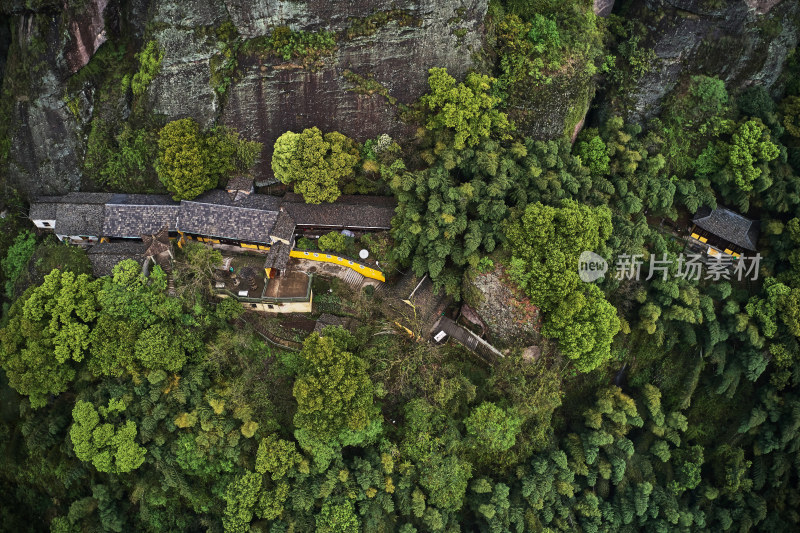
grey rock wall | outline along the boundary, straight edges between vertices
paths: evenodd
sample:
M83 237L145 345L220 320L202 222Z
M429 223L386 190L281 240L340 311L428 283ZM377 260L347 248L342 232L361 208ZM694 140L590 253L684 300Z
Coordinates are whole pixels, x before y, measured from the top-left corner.
M75 27L70 21L71 13L64 11L43 13L25 12L12 17L15 41L10 49L28 57L24 67L20 67L20 57L8 63L15 66L14 72L6 71L6 76L13 77L13 85L16 89L8 105L10 152L8 174L10 181L26 194L60 194L79 188L81 163L84 151L80 120L68 108L64 98L64 84L74 68L91 55L98 40L98 28L83 33L73 31ZM90 15L86 19L90 27L96 19Z
M388 90L389 95L406 104L413 102L427 90L428 68L441 65L459 80L473 64L472 55L482 47L483 23L487 5L484 0L438 2L423 0L400 5L421 22L419 26L399 26L397 22L390 22L373 35L340 42L334 55L324 61L324 67L313 69L298 68L293 62L245 57L240 62L240 80L232 85L222 115L222 121L238 130L248 137L262 142L265 148L257 171L262 175L271 175L269 164L274 140L286 131L318 126L324 131L337 130L360 141L384 133L399 137L411 133L396 117L396 110L383 96L356 94L353 84L344 78L344 71L349 70L365 77L371 75ZM235 9L229 4L229 9L241 32L251 35L271 31L270 24L284 22L295 28L315 28L322 24L321 18L330 11L329 28L345 29L350 18L369 15L384 6L378 1L365 10L365 2L336 3L335 17L328 2L308 2L306 12L295 2L277 2L269 9L254 8L251 16L237 18ZM451 22L460 6L464 8L460 22ZM454 32L461 27L467 33L460 38Z
M13 123L9 173L10 181L28 195L62 193L79 188L94 92L89 88L79 94L81 111L77 117L68 108L65 97L68 78L85 66L99 47L113 32L126 32L140 45L154 38L165 52L160 72L150 85L143 99L148 109L167 120L192 117L205 127L222 122L239 130L248 138L261 141L265 146L257 173L271 175L269 161L274 140L286 130L317 126L325 130L337 130L361 140L386 132L397 137L409 133L396 117L396 110L382 95L357 95L343 74L348 69L363 76L373 75L398 102L411 103L427 89L427 69L444 66L457 78L463 77L483 45L487 0L348 0L343 2L266 0L75 0L75 9L65 9L61 1L37 3L39 12L31 12L23 0L12 0L0 8L13 20L22 43L14 53L33 58L29 44L37 39L46 43L42 66L23 83L15 83L11 116ZM392 8L406 10L419 24L403 27L391 21L373 35L340 41L335 52L320 68L294 68L281 60L241 55L236 75L223 100L211 85L211 58L219 52L213 28L230 19L244 39L269 35L276 26L287 25L296 31L345 30L356 20Z
M648 30L648 38L643 44L652 48L658 57L658 64L640 80L632 98L635 105L629 110L629 119L642 121L658 114L663 97L670 92L684 75L697 74L718 75L733 91L757 83L769 88L776 82L788 53L798 44L798 22L800 15L800 4L795 0L734 0L723 2L708 2L704 0L647 0L633 15L643 22ZM779 28L778 35L769 35L775 28Z

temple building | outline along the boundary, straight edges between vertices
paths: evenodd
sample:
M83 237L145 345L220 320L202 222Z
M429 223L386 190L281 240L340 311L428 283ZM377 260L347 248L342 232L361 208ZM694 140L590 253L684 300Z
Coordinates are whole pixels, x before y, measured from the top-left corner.
M217 189L209 191L192 200L175 201L165 195L96 193L75 192L61 197L41 197L31 204L29 217L38 228L52 230L60 240L86 247L96 276L109 275L114 264L123 259L134 259L146 268L157 263L166 271L171 270L172 242L180 246L194 240L228 250L255 251L260 255L240 258L215 274L215 289L219 297L235 297L247 307L268 312L311 312L311 275L290 267L292 257L298 258L295 266L303 260L334 263L347 267L366 277L385 281L381 271L341 256L293 249L296 235L316 236L332 231L366 232L390 229L396 203L392 198L369 196L345 196L330 204L316 205L305 204L298 195L290 194L283 198L253 193L252 180L238 176L228 183L225 190Z
M718 256L722 254L736 258L742 255L746 256L755 254L759 233L759 222L747 218L742 215L724 207L713 208L703 207L694 214L689 242L690 247L708 256Z

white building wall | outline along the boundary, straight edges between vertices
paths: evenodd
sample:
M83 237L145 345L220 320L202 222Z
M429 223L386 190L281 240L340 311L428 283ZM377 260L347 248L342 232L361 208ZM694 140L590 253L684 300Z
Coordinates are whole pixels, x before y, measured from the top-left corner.
M56 222L55 218L51 220L31 220L37 228L46 229L54 229Z

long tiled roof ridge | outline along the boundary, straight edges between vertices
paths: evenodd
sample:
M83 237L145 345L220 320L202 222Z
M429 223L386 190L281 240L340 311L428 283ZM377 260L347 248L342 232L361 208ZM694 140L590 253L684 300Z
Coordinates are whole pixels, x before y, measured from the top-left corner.
M267 209L255 207L249 207L234 205L211 202L205 202L193 200L182 200L180 204L188 203L192 203L212 206L228 208L235 209L239 209L255 211L270 211L277 212L277 209Z
M105 205L143 206L150 206L154 207L161 206L166 207L179 205L180 202L174 200L168 195L129 193L115 193Z
M264 242L269 234L289 241L296 225L303 226L373 228L388 228L394 213L395 199L391 197L358 195L343 196L334 203L317 205L305 203L299 194L290 193L282 197L254 193L235 200L223 189L213 189L191 200L174 201L167 195L117 193L75 192L59 197L39 197L31 206L31 215L56 217L56 233L132 237L157 231L166 224L171 230L186 226L188 232L197 232L207 227L211 235L218 237L235 237L235 235L219 235L219 230L225 228L238 235L256 237L256 242ZM224 220L226 211L231 220ZM246 219L252 213L253 220Z

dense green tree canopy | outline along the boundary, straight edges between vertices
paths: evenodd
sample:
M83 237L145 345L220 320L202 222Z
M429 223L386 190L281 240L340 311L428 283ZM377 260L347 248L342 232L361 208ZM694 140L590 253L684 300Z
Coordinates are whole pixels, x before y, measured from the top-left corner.
M260 143L252 142L239 139L238 134L227 128L219 127L207 132L202 132L198 124L190 118L171 121L161 129L158 136L158 157L156 163L156 170L161 181L176 200L191 199L208 190L218 186L235 172L247 172L254 162L261 149Z
M605 207L592 208L573 201L565 201L561 207L552 207L537 203L530 205L509 223L507 235L514 259L515 277L537 304L547 311L559 305L570 295L578 290L582 285L578 275L578 258L583 251L602 253L604 244L611 234L611 212Z
M86 276L56 270L46 276L43 284L29 290L15 302L9 313L9 322L0 332L1 361L10 383L20 392L29 396L33 406L44 406L47 394L58 394L66 390L76 373L76 364L82 361L88 353L90 326L97 316L97 282Z
M354 176L356 165L360 159L356 143L339 132L331 132L324 134L314 126L298 134L290 131L283 134L275 142L272 161L272 168L276 178L285 184L293 184L296 192L302 194L306 202L316 204L335 201L341 193L340 186L346 181Z
M611 341L621 327L614 307L606 301L601 289L580 281L578 273L578 258L583 251L601 253L611 233L611 211L604 207L592 208L573 201L565 201L559 209L537 203L529 205L524 212L517 214L508 225L507 235L512 252L511 271L513 277L545 313L543 333L559 340L561 350L574 361L580 371L591 371L609 358Z
M491 137L503 137L513 128L506 115L497 109L500 99L490 94L494 79L472 72L467 75L465 81L460 84L442 68L432 68L429 72L429 81L430 93L423 96L419 102L431 113L425 127L431 130L446 130L454 133L453 148L457 150L462 149L466 146L475 146L483 139Z
M212 292L224 252L196 242L176 248L171 270L153 266L145 276L136 261L121 261L109 276L93 280L86 251L32 231L8 181L0 218L0 269L5 286L0 319L0 522L9 531L418 532L746 532L798 530L800 415L800 224L799 55L790 51L750 81L744 68L719 72L719 59L703 57L731 43L729 38L710 40L681 61L703 75L682 75L656 107L640 108L642 83L664 73L649 45L660 38L649 33L678 17L695 25L715 13L686 14L666 4L657 13L620 2L610 17L596 17L591 1L500 0L489 2L482 49L471 49L476 9L456 9L441 28L498 81L473 73L457 81L440 69L430 72L431 91L415 104L394 101L396 86L381 86L385 73L347 78L361 104L397 106L401 119L421 125L417 137L380 135L359 145L339 135L310 130L280 137L272 164L310 201L326 201L339 195L390 192L399 201L392 232L358 237L393 278L378 291L359 291L322 273L313 279L314 305L310 315L260 314L231 298L218 301ZM154 40L128 39L124 23L65 84L64 107L87 129L86 184L115 191L151 192L159 186L148 179L164 117L153 115L151 94L162 52ZM393 8L350 19L339 32L274 29L270 35L246 39L229 20L189 31L210 50L210 75L220 106L259 64L265 77L325 77L330 61L359 59L352 51L394 29L411 36L430 16ZM690 277L685 228L697 208L721 204L760 222L758 279ZM195 194L248 167L257 150L227 129L178 123L163 130L163 172L201 180L169 189ZM25 16L25 39L12 35L0 104L7 114L43 105L24 73L46 69L41 29L53 21L36 7ZM429 330L441 313L455 318L459 304L421 284L408 306L402 302L426 273L439 288L470 303L457 320L499 349L503 357L478 356L452 339L433 344ZM627 256L641 254L642 275L581 282L577 262L582 251L597 251L613 267ZM785 45L797 24L777 6L746 33L748 43ZM28 125L11 123L0 159L11 177L23 170L18 141ZM337 315L347 327L311 332L322 313ZM161 41L171 17L158 9L159 23L145 32ZM597 99L573 145L570 138L592 98ZM649 278L647 264L663 260L672 264ZM317 243L332 250L343 244L337 233ZM174 62L180 52L172 45L162 53ZM487 326L471 321L473 310Z
M343 431L357 432L365 429L374 415L372 404L373 387L368 378L363 360L346 349L348 344L339 337L313 334L306 341L300 356L300 364L293 392L298 403L295 424L301 430L306 429L323 440L330 440Z
M129 421L115 429L114 425L110 423L100 423L100 415L91 403L84 401L78 401L73 410L74 423L70 429L70 437L77 457L83 461L91 462L98 471L112 473L125 473L136 469L143 463L146 450L137 444L134 440L137 434L135 422ZM124 403L121 408L124 412Z

